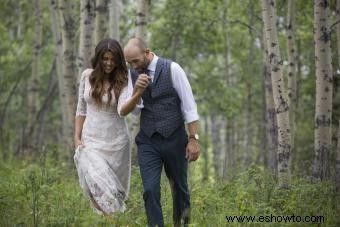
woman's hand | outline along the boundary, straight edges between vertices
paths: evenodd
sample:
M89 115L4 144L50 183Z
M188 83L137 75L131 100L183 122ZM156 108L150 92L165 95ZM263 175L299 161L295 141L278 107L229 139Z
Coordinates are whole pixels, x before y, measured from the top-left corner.
M74 145L76 150L78 147L78 146L82 145L82 143L80 139L79 138L75 138L74 141Z
M140 96L142 95L145 89L146 88L138 87L133 88L135 89L135 90L134 94Z

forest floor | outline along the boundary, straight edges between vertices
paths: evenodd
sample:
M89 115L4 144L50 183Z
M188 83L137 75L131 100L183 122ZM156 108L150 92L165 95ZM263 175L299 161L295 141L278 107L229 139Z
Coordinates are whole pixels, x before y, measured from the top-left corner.
M203 182L200 175L202 171L199 164L192 164L189 171L189 183L191 198L191 226L280 226L340 226L340 199L336 194L334 185L328 182L313 184L306 179L294 178L290 188L284 190L277 188L276 178L261 167L253 165L247 170L235 176L227 182L217 181L212 177ZM76 171L72 164L56 161L51 158L46 158L42 161L31 162L23 161L0 161L0 226L146 226L146 221L142 196L142 187L138 167L132 167L131 188L127 204L127 210L123 213L118 213L110 217L103 217L93 212L88 201L84 196L80 188ZM165 226L172 226L172 206L170 189L165 174L162 174L161 189L162 202Z

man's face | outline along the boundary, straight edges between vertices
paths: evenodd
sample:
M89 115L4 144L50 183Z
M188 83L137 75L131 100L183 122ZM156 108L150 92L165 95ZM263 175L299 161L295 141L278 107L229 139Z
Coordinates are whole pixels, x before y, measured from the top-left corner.
M126 52L125 55L126 60L131 67L139 73L145 73L150 62L149 61L147 57L147 55L149 51L147 50L142 51L140 50L130 50Z

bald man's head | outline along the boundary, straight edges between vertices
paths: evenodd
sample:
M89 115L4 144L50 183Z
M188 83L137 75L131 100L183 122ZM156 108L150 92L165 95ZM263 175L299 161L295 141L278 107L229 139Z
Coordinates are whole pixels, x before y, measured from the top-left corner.
M124 49L135 48L139 48L137 49L143 50L147 49L146 43L141 39L139 38L131 38L126 45Z
M150 54L150 49L148 48L143 40L139 38L131 38L127 43L124 48L124 55L126 60L134 69L140 73L145 73L149 64L150 64L153 54L151 57Z

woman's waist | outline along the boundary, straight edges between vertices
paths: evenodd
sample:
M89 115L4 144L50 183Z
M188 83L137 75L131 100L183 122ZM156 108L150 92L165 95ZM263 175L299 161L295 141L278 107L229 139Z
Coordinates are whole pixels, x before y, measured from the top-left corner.
M87 107L87 115L92 115L97 116L95 115L100 115L104 117L110 117L121 118L118 114L118 113L115 107L113 106L108 107L104 108L100 108L102 109L89 105Z

